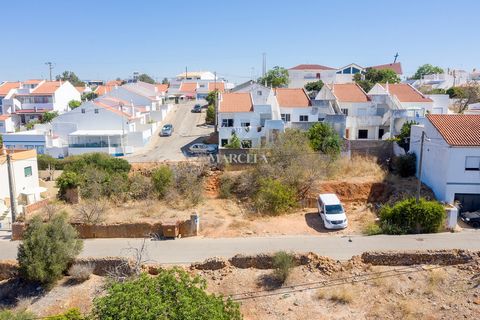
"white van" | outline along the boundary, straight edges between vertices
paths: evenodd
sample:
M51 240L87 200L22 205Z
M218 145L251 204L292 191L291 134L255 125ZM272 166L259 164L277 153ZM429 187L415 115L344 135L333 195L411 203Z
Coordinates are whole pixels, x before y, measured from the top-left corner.
M318 196L317 207L318 205L319 214L323 221L324 225L326 229L341 229L346 228L348 224L348 220L345 213L344 209L338 197L334 194L321 194Z

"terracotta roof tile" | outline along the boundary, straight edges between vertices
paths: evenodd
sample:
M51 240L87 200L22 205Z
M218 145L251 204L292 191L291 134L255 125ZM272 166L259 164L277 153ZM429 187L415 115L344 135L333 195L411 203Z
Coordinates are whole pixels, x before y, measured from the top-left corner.
M0 83L0 96L4 96L8 94L8 93L11 89L15 89L20 87L20 82L3 82L5 83Z
M95 88L94 92L99 95L99 96L104 95L111 91L115 86L105 85L100 85Z
M94 104L103 108L109 111L127 118L128 119L132 119L132 116L129 114L107 104L103 102L99 101L94 101Z
M295 107L299 107L299 108L311 106L311 102L306 93L303 89L299 88L277 88L275 91L277 100L280 107L289 107L287 108Z
M210 91L214 91L216 87L216 89L220 92L224 92L225 90L225 86L223 82L209 82L208 85L208 90Z
M396 62L396 63L385 64L381 65L367 67L372 69L381 70L388 69L394 71L396 74L401 75L403 74L402 67L400 62Z
M36 87L30 94L31 95L39 95L50 94L54 94L56 90L60 87L62 83L59 81L46 81Z
M249 112L253 111L253 105L250 93L244 92L240 93L224 93L221 97L219 104L219 112L225 112L223 113L232 112Z
M184 92L188 92L191 93L196 92L197 87L197 83L195 82L182 82L180 87L180 91Z
M355 83L346 83L344 84L334 84L332 92L337 97L338 101L343 102L367 102L371 100L359 85ZM328 87L332 88L331 86Z
M0 121L3 121L11 117L9 114L0 114Z
M393 95L395 95L400 102L430 102L434 101L426 97L414 88L408 84L402 83L395 84L388 84L388 92ZM386 84L381 84L386 90Z
M449 145L454 146L468 146L466 147L475 146L480 147L480 115L470 115L452 114L448 115L436 114L430 114L426 117L438 131Z
M159 92L163 92L163 93L167 92L168 88L168 84L157 84L155 85L158 91Z
M298 65L289 69L290 70L335 70L337 69L326 66L315 64L301 64L299 65Z

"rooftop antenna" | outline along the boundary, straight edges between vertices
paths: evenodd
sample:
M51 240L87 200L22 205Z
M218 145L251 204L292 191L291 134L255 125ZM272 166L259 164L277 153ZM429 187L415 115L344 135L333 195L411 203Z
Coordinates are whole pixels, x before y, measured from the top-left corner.
M396 63L397 59L399 55L398 52L394 55L394 62L392 63Z
M47 62L44 64L48 65L49 71L49 78L51 82L52 80L52 70L54 67L54 63L50 62Z
M262 53L262 76L263 78L266 74L266 53L264 53L266 52Z

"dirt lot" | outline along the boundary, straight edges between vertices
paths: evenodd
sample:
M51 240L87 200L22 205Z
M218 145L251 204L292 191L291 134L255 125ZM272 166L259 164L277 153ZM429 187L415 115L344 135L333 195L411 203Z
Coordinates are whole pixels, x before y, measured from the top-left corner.
M239 269L231 266L215 271L204 271L188 269L193 273L200 275L206 279L208 284L208 291L229 296L241 303L241 311L245 319L421 319L475 319L480 313L480 294L479 261L472 265L442 266L429 265L413 266L373 266L362 262L358 257L343 263L320 257L321 264L311 264L295 267L286 282L281 287L270 287L269 282L273 271L249 268ZM41 316L52 315L76 306L85 313L90 309L92 299L101 293L106 278L94 276L81 284L71 284L68 277L59 282L50 292L21 300L18 307L25 307ZM1 290L6 284L0 283Z

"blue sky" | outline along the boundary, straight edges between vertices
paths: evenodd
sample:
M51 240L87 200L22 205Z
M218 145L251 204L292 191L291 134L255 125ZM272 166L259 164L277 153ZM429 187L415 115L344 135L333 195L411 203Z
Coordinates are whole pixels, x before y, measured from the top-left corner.
M262 52L267 53L267 67L278 65L288 68L301 63L314 63L338 67L354 62L364 66L391 62L396 51L407 75L413 73L420 64L427 63L465 69L480 68L480 51L478 15L480 11L480 1L472 0L443 1L404 0L284 1L239 0L235 1L192 0L172 1L89 1L24 0L2 3L2 48L0 63L0 80L19 80L29 78L44 78L48 76L46 61L55 62L54 75L66 70L74 71L83 79L109 79L129 76L134 71L145 72L160 80L182 72L187 65L189 70L212 70L236 82L249 80L253 71L256 75L261 72Z

